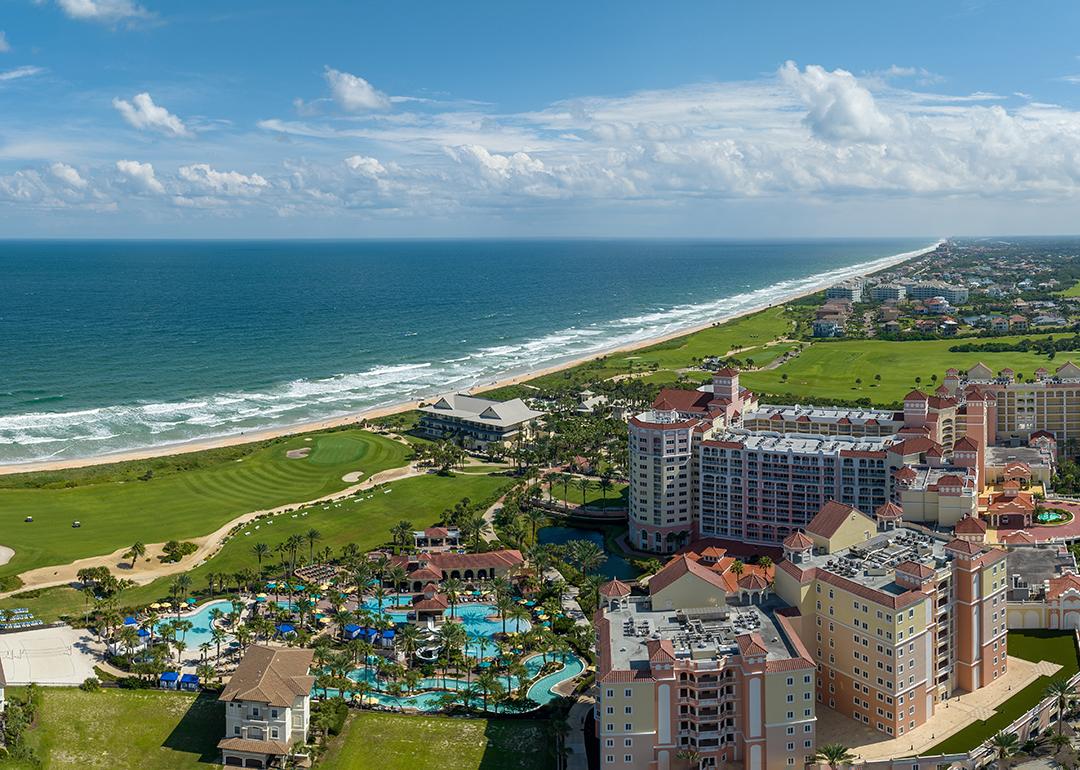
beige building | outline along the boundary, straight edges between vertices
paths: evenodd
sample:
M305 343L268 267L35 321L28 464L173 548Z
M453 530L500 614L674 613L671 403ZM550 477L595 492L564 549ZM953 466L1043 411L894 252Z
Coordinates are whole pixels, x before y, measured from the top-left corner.
M799 611L793 624L817 664L816 691L817 702L888 735L899 736L927 721L952 693L976 690L1006 672L1006 554L966 540L941 538L900 526L878 532L875 520L859 512L833 507L822 512L825 522L811 522L806 536L798 532L784 541L785 559L776 568L775 591Z
M991 421L997 441L1024 444L1039 430L1052 434L1058 444L1080 437L1080 367L1068 361L1051 373L1045 369L1037 369L1029 379L1033 381L1021 381L1016 372L1006 369L996 372L980 362L963 373L953 368L947 371L943 384L949 393L959 396L973 388L989 397Z
M312 650L253 645L247 649L243 659L218 699L225 703L226 735L219 743L223 765L262 768L281 766L297 741L306 742L310 718L310 692L315 680L309 671L314 655Z
M815 755L814 665L781 606L769 594L768 583L755 574L742 577L735 592L726 593L720 576L686 556L679 556L649 580L649 596L632 596L627 585L614 581L601 588L602 605L597 614L598 688L596 715L602 767L638 770L675 770L685 766L677 754L685 749L697 751L705 768L734 764L752 770L779 770L806 765Z

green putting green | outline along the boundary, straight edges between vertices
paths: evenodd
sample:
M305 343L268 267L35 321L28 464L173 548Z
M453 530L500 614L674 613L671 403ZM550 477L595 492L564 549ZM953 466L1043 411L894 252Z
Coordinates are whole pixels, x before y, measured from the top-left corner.
M237 516L247 512L315 499L350 486L341 476L360 470L364 476L406 464L411 450L403 444L356 428L321 434L303 435L224 454L221 459L191 468L165 468L146 481L123 473L119 465L116 472L90 474L73 471L66 482L63 474L49 474L57 479L46 488L0 488L0 543L16 550L13 559L0 569L0 579L40 566L63 564L81 558L106 554L138 541L153 543L206 535ZM298 450L310 449L306 457L296 457ZM80 528L72 528L73 521L80 521Z

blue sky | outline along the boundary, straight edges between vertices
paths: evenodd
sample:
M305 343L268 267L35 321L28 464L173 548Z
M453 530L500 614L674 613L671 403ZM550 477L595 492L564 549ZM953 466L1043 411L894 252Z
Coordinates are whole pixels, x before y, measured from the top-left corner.
M0 0L0 232L19 237L484 236L774 236L1076 232L1080 185L1080 6L1074 3L934 3L530 2L403 3L108 0Z

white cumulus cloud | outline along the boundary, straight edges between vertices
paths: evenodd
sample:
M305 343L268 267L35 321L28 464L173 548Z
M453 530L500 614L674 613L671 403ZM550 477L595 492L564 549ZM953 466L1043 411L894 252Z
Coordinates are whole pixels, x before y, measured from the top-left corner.
M51 174L56 178L62 181L73 188L82 189L87 186L87 182L74 167L61 162L54 162L49 169Z
M156 178L154 169L152 164L129 160L120 160L116 162L117 170L141 189L145 191L160 194L164 193L165 189L161 182Z
M386 174L386 169L377 158L360 155L354 155L345 159L345 164L353 171L361 175L375 178Z
M146 9L130 0L56 0L59 7L71 18L79 20L107 22L114 22L129 19L146 18L151 15Z
M809 65L802 72L794 62L788 61L780 70L781 81L796 92L808 109L804 122L816 136L829 141L873 142L882 140L890 130L890 121L878 107L871 92L861 85L850 72L840 69L830 72L817 65Z
M180 118L170 112L162 106L155 104L150 94L145 91L136 95L131 102L118 98L113 99L112 104L130 125L141 130L152 130L166 135L178 137L186 137L191 136L191 132Z
M201 188L218 194L237 195L253 195L268 187L270 183L263 177L256 173L247 175L234 171L219 171L204 163L180 167L179 172L181 178Z
M349 73L326 67L324 76L329 86L334 100L344 109L355 112L388 109L391 103L387 95L378 90L363 78Z

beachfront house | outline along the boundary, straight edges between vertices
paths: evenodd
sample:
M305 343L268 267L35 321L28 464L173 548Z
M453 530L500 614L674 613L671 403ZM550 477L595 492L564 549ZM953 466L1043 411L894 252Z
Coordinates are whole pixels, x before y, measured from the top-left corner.
M420 408L421 416L418 427L421 433L433 439L459 439L465 447L482 449L491 443L502 443L522 433L529 435L536 423L546 413L529 408L520 398L501 402L460 393L451 393L439 397L429 404Z
M251 645L218 699L225 703L226 735L218 744L224 764L228 766L263 768L282 766L296 741L306 741L310 718L310 692L315 679L309 672L314 653L311 649L285 648Z

